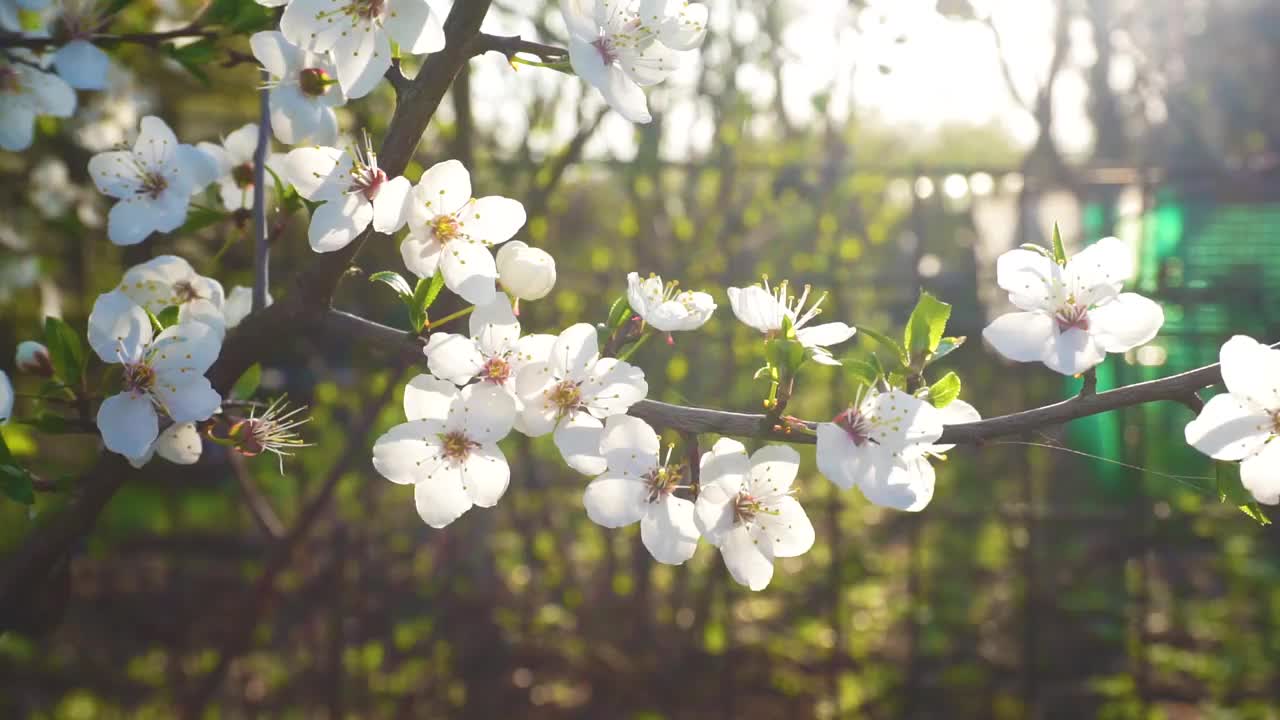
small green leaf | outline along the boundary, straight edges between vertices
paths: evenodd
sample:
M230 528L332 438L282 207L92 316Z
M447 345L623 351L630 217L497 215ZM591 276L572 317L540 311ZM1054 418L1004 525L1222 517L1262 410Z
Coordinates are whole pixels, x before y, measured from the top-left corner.
M48 349L56 377L69 386L78 388L86 366L87 358L79 336L70 326L59 318L47 317L45 321L45 344Z
M261 382L262 372L262 368L260 363L254 363L237 379L231 391L231 397L240 400L247 400L251 398L257 390Z
M26 505L32 505L35 501L33 485L30 475L25 469L14 464L0 464L0 492L15 502Z
M1216 489L1221 502L1233 505L1246 515L1261 525L1271 525L1270 520L1248 490L1244 488L1241 480L1239 463L1219 461L1216 464Z
M1054 261L1060 265L1065 266L1067 262L1067 257L1064 245L1061 236L1058 224L1055 222L1053 230L1052 240L1053 256Z
M381 271L372 274L368 277L370 282L381 282L386 284L392 288L402 299L411 299L414 293L404 278L394 271Z
M437 299L444 286L444 280L442 272L438 271L429 281L419 279L414 295L423 313L424 321L427 316L427 312Z
M963 345L966 340L966 336L960 336L956 337L944 337L930 356L926 364L926 366L943 358L956 350Z
M908 361L904 347L895 340L881 333L863 326L858 326L859 333L871 338L871 339L893 351L900 365L906 365Z
M184 68L205 85L210 85L208 76L204 70L204 66L209 64L216 58L217 48L216 43L210 38L205 38L179 48L174 45L165 45L167 53Z
M766 357L771 365L784 371L787 376L794 375L806 358L806 348L797 340L778 337L766 342Z
M917 363L921 366L928 355L937 349L943 336L951 311L951 306L938 300L926 292L922 292L918 301L909 319L904 332L904 344L909 353L910 361L906 364L911 365Z
M193 233L221 222L230 217L230 214L210 208L197 206L189 209L187 218L178 233Z
M155 317L164 329L178 324L180 308L175 305L166 307Z
M878 370L874 364L862 360L846 359L841 361L846 375L855 386L874 387L880 376Z
M611 305L606 325L608 329L614 330L620 327L631 318L633 312L628 303L627 297L624 295L618 297Z
M944 408L957 398L961 392L961 379L953 372L949 372L929 387L929 397L934 406L938 408Z

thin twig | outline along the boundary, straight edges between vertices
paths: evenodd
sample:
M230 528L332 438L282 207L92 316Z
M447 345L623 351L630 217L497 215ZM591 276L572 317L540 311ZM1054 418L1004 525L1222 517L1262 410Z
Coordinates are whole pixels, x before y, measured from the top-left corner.
M521 53L535 56L544 62L554 62L568 60L568 50L559 47L522 39L520 36L498 36L480 32L473 40L471 44L471 55L476 56L492 51L500 52L509 59Z
M245 458L237 452L231 451L228 455L230 464L251 513L259 527L272 539L279 539L286 533L285 527L266 496L255 483Z
M270 90L264 86L260 91L260 111L258 140L254 155L253 222L255 240L254 281L252 296L252 312L259 312L266 307L269 290L269 270L270 252L268 240L266 197L266 168L265 164L271 136ZM262 73L264 84L270 81L270 74L264 69Z
M155 47L172 40L188 38L213 38L219 35L218 31L206 28L197 22L169 31L114 34L94 34L87 38L93 44L101 46L110 46L120 44L137 44L151 47ZM21 48L40 50L57 46L63 41L54 37L35 37L13 32L0 32L0 49Z

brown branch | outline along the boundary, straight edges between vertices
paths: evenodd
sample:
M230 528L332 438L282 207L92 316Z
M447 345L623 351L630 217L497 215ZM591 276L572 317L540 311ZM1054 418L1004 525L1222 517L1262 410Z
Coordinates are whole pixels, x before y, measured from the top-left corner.
M509 60L519 53L537 56L542 62L553 62L564 61L568 59L568 50L559 47L531 41L524 40L519 36L498 36L480 32L472 41L470 49L472 56L477 56L494 51L504 54Z
M219 36L219 31L206 28L196 22L189 25L169 31L116 34L93 34L86 39L96 45L109 46L120 44L137 44L151 47L155 47L172 40L188 38L215 38ZM52 37L32 37L22 33L0 32L0 49L16 49L20 48L39 50L57 46L66 41L62 38Z
M989 440L1059 425L1080 418L1155 401L1173 401L1185 404L1196 391L1221 382L1220 366L1213 364L1173 376L1122 387L1096 394L1080 395L1054 404L975 422L946 426L939 443L981 445ZM690 433L714 433L733 436L762 438L804 444L814 444L815 438L809 433L780 430L764 414L742 413L678 405L645 399L633 406L629 413L654 425ZM330 315L326 325L331 336L358 339L361 345L392 352L420 352L420 340L411 334L348 314L335 312ZM818 424L813 421L796 420L794 426L812 429Z
M285 527L269 500L255 482L246 460L241 454L233 450L228 453L228 460L251 514L258 525L268 537L279 540L285 533Z

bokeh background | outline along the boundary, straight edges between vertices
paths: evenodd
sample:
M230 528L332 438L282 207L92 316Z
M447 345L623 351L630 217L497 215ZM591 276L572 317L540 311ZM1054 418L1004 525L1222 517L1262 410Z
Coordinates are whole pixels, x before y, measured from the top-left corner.
M580 504L585 480L564 467L550 443L513 436L503 444L513 468L511 489L494 510L474 510L442 532L422 525L408 489L382 481L368 461L372 439L402 418L399 389L414 371L345 337L327 337L285 348L264 368L264 391L311 405L310 447L278 468L274 457L244 460L208 443L201 464L187 469L155 461L124 487L61 574L31 631L0 635L0 716L42 718L205 717L836 718L1280 718L1280 536L1216 498L1211 465L1183 444L1186 407L1156 403L949 454L932 505L920 515L883 511L821 478L807 449L799 488L819 538L810 554L782 562L769 589L754 594L732 583L711 546L680 568L653 563L634 528L613 532L590 524ZM553 296L521 308L525 329L546 332L604 317L630 269L713 290L722 308L704 330L638 352L654 398L731 409L756 409L765 388L750 379L762 356L758 337L733 319L723 289L770 275L830 292L824 317L896 333L923 287L955 306L950 331L971 340L943 364L962 375L965 397L989 417L1064 398L1080 385L1037 366L1009 366L979 341L983 325L1007 307L994 285L994 257L1023 242L1042 242L1055 221L1072 248L1113 233L1129 243L1139 264L1135 287L1165 303L1167 324L1155 342L1101 366L1100 388L1155 378L1214 361L1219 343L1236 332L1274 341L1280 330L1280 6L1269 0L713 0L711 35L671 81L650 92L653 124L630 126L573 77L484 55L460 76L408 173L453 156L472 168L476 192L521 198L531 217L520 238L555 254L561 279ZM93 299L136 261L173 251L227 285L251 283L251 240L235 218L122 252L104 238L105 203L86 179L87 157L127 139L144 113L165 116L187 143L221 136L257 117L254 68L209 57L206 84L154 49L121 47L114 90L82 98L75 121L45 124L33 150L0 157L0 348L7 357L53 313L81 328ZM402 268L395 246L368 247L334 300L338 307L405 328L403 310L367 273ZM42 476L75 478L97 451L87 436L47 436L11 423L3 436ZM497 0L484 30L557 43L565 34L554 3ZM851 382L834 370L808 369L791 410L805 418L830 418L847 400ZM309 260L303 217L291 217L273 246L274 292ZM0 549L58 511L62 493L41 493L33 510L0 502ZM180 24L192 7L134 2L117 17L118 28ZM393 102L388 89L343 110L343 126L382 133ZM865 356L875 345L857 338L840 355ZM316 492L336 475L332 497Z

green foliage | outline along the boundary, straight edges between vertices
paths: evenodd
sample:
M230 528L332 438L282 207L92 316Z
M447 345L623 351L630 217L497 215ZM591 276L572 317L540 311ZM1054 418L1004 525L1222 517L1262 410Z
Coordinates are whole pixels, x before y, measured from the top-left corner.
M219 210L202 206L194 206L189 208L186 221L176 234L183 235L194 233L222 222L230 217L229 213Z
M1066 266L1067 256L1058 224L1055 222L1052 235L1052 249L1054 261L1060 265Z
M207 86L211 84L204 67L213 62L217 55L217 44L210 38L203 38L195 42L181 47L166 44L165 49L169 56L176 61L203 84Z
M45 321L44 334L44 343L48 350L54 369L56 377L69 387L79 387L86 367L87 356L79 335L69 325L59 318L47 317Z
M893 367L905 366L909 365L909 359L906 350L902 344L887 335L863 326L859 326L859 332L892 351L896 363ZM882 375L885 368L880 367Z
M262 367L260 363L254 363L239 377L233 386L231 392L231 398L242 400L247 400L253 397L261 383L262 373Z
M380 271L370 275L369 282L381 282L392 288L397 294L408 311L412 327L415 332L421 332L429 321L428 311L439 295L444 285L443 275L439 272L430 279L419 279L412 290L403 276L393 271Z
M927 292L921 292L919 299L911 314L904 331L904 345L907 349L909 366L921 370L932 353L937 350L942 340L951 312L951 305L940 301Z
M175 305L173 306L168 306L161 310L155 317L161 329L167 328L179 323L180 308Z
M948 372L929 387L929 399L936 408L944 408L957 398L961 392L961 379L953 372Z
M214 0L203 17L207 24L224 26L234 34L250 34L262 30L274 29L275 16L271 9L261 5L253 0Z
M1221 503L1233 505L1246 515L1261 525L1270 525L1271 521L1247 489L1242 484L1240 472L1240 463L1219 461L1215 463L1216 492Z
M14 501L26 505L32 505L35 500L32 479L29 472L17 463L2 435L0 435L0 492Z
M622 295L615 299L611 305L607 318L606 326L610 330L616 330L629 320L633 313L633 309L630 306L626 295Z

